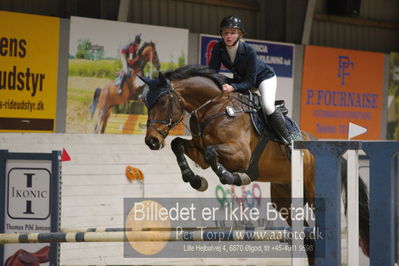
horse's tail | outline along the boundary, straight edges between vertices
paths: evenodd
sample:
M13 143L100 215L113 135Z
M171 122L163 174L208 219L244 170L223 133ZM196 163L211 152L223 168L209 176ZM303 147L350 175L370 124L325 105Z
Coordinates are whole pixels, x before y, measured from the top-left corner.
M101 88L96 88L96 89L93 96L93 100L92 104L89 108L90 116L92 120L96 109L96 107L97 106L100 96L101 92Z
M369 199L367 191L367 186L359 175L359 229L360 243L363 251L365 255L369 256ZM346 160L341 160L341 171L342 181L343 197L345 212L345 216L347 213L347 192L348 194L347 187L347 165Z

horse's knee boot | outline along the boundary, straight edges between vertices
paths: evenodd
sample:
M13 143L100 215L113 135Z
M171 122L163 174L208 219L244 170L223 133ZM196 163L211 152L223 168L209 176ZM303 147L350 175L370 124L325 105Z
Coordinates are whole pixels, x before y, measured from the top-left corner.
M179 155L183 154L184 152L184 147L181 142L179 138L176 138L172 140L171 145L172 150L176 156Z
M185 168L182 167L180 162L178 163L181 169L182 174L182 178L185 183L186 181L186 183L190 181L194 176L193 172L187 167ZM185 166L188 164L186 163L183 165Z
M206 146L204 150L204 161L208 164L212 166L213 165L217 163L217 154L215 148L211 146Z
M220 175L219 179L220 177L220 182L223 184L234 184L236 183L236 179L234 175L234 174L231 173L227 171L225 171Z

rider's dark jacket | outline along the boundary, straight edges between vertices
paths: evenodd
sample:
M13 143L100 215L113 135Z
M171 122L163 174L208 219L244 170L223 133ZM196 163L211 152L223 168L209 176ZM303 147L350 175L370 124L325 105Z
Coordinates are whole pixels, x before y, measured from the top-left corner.
M232 62L228 54L224 41L219 41L213 48L209 67L219 72L221 65L221 63L233 73L233 79L230 83L233 87L235 91L243 92L259 86L260 83L264 80L275 76L274 69L264 62L257 58L256 52L254 48L244 42L240 42L238 47L236 56L234 62Z

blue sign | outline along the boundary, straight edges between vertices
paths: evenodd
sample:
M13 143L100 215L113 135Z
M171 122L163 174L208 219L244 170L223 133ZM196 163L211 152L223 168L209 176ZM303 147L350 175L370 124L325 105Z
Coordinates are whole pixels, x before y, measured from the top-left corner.
M293 78L293 56L294 46L289 44L282 44L263 41L245 40L246 43L254 47L257 53L259 59L263 61L272 67L275 71L278 77L284 77ZM201 35L200 40L200 64L204 65L208 65L211 57L212 50L215 44L221 40L221 38L217 36L205 35ZM224 67L222 67L221 70L223 72L230 72Z

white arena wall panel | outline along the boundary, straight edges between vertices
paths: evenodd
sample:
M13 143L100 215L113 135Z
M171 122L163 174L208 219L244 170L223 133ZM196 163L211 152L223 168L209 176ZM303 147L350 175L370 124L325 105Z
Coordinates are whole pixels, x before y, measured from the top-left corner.
M0 148L13 152L49 153L54 150L66 150L72 159L61 164L61 228L104 227L123 227L123 198L128 197L163 197L167 198L178 197L215 197L215 189L220 183L216 175L209 169L203 170L190 161L191 168L198 174L203 176L208 180L209 186L208 190L204 192L197 192L188 184L182 181L180 172L174 155L170 148L170 142L174 136L168 138L164 149L157 151L152 151L144 144L144 135L121 135L67 134L27 133L1 133L0 138ZM290 259L240 259L206 258L202 259L188 258L154 259L123 258L123 243L110 242L112 243L64 243L60 245L60 259L61 265L116 264L174 264L178 265L209 264L228 265L233 264L280 265L290 265ZM125 175L125 168L129 165L140 169L144 174L144 183L130 182ZM262 197L269 197L269 183L258 183L262 191ZM224 189L231 189L228 185Z

